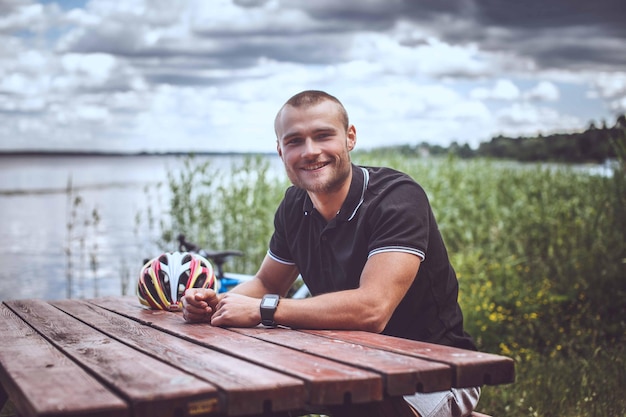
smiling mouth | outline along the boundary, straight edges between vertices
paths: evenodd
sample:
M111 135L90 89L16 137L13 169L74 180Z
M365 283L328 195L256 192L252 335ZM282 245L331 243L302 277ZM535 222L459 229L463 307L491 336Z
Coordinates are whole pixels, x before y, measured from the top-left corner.
M318 170L330 164L330 162L318 162L320 163L310 164L305 166L301 168L302 170L307 171L313 171Z

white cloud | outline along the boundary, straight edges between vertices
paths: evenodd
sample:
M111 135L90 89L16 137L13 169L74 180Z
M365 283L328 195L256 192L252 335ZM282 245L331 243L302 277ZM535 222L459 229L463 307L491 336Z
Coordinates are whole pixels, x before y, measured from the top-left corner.
M626 72L624 73L619 73L615 74L603 73L597 74L594 79L593 85L599 97L614 98L626 94Z
M7 32L19 29L25 27L37 27L41 26L44 9L41 4L27 4L20 7L19 6L15 12L4 16L0 16L0 32Z
M609 109L615 113L622 114L626 114L626 72L620 73L608 73L604 72L595 75L592 79L590 89L587 94L589 98L599 98L606 102Z
M17 67L21 68L24 71L31 73L36 73L40 72L42 67L43 67L47 64L48 58L43 52L34 50L29 50L18 55Z
M72 73L92 79L96 82L101 82L109 77L116 63L116 59L113 55L100 53L94 54L78 54L70 53L63 56L61 60L63 68L69 73Z
M93 122L103 122L107 120L109 115L109 110L101 106L88 105L84 105L76 108L76 116L81 119L86 121Z
M512 81L505 79L501 79L496 81L495 85L491 88L487 88L481 87L473 89L470 94L471 97L478 100L494 100L513 101L519 99L521 95L521 91Z
M546 81L540 81L537 85L528 91L523 94L526 99L540 101L557 101L560 97L560 93L558 88L552 82Z
M575 117L563 114L553 108L535 106L528 103L517 103L501 109L495 112L497 119L499 130L506 135L526 135L547 134L559 131L563 132L572 131L584 126L584 122Z
M476 77L487 74L489 70L489 55L480 52L475 45L453 46L432 37L422 39L414 45L407 45L404 36L394 38L382 33L372 33L355 36L352 47L351 56L355 59L376 63L387 73L408 76L423 76L438 77L453 76Z
M34 87L29 81L27 77L22 74L14 73L4 77L0 82L0 88L3 92L7 93L18 94L30 95L35 93L38 91Z
M218 34L233 33L259 35L266 34L270 35L283 33L305 33L322 26L300 9L283 7L276 1L265 2L261 7L243 8L228 0L214 0L209 3L204 1L196 1L193 7L194 12L191 18L192 30L199 32Z

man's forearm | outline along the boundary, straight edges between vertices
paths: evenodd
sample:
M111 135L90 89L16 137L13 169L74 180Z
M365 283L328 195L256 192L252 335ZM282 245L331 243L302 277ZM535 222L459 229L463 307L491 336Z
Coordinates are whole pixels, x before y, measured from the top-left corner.
M246 281L238 285L230 291L230 292L256 298L262 298L264 294L273 293L277 293L276 289L268 288L264 285L262 281L255 277L251 281ZM284 296L286 294L279 294L280 296Z
M279 324L296 328L321 329L341 329L360 330L374 332L379 332L383 330L389 318L381 315L376 306L365 302L363 297L359 294L359 289L329 293L310 298L300 299L282 299L273 318Z

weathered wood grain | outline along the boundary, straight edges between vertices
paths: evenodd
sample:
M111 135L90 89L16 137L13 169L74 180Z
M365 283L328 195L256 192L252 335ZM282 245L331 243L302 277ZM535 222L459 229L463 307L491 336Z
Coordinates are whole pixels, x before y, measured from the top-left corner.
M281 328L266 328L259 327L247 329L234 329L234 331L262 340L308 353L321 357L330 358L341 363L365 369L382 375L385 382L385 390L387 395L405 395L417 392L431 392L447 390L451 387L451 367L445 364L429 361L388 351L374 349L363 344L354 343L330 339L303 332L295 332Z
M224 404L222 409L230 415L260 414L266 411L284 411L304 407L305 393L304 383L300 380L262 367L199 345L163 332L87 302L64 300L52 302L53 305L104 333L136 349L216 385L220 390Z
M357 331L339 332L327 330L307 330L303 332L363 345L378 349L382 349L431 361L436 361L450 365L453 369L453 378L452 383L454 387L468 387L486 385L504 384L514 382L515 378L513 359L498 355L461 349L398 338L392 338L383 335Z
M40 300L16 300L5 302L13 311L67 356L89 371L110 389L127 400L135 416L170 416L179 413L187 413L189 409L203 409L207 414L219 408L218 391L216 387L198 378L139 352L80 322L49 304Z
M92 376L71 360L29 326L5 305L0 305L0 331L1 337L0 362L0 381L8 394L13 400L14 405L19 414L25 416L60 416L70 412L76 415L121 417L130 415L129 407L126 402L104 387Z
M268 344L262 341L224 328L214 327L204 323L190 324L184 321L181 314L143 308L131 297L123 299L118 298L92 300L96 304L175 335L193 341L209 348L229 354L303 380L307 390L307 403L314 405L338 405L346 402L361 403L377 401L383 399L383 388L382 377L378 374L281 346Z

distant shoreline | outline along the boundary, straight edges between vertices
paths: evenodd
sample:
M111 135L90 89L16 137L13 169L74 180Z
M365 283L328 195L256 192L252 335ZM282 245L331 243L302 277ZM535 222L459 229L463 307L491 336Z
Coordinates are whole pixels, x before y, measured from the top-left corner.
M0 151L0 157L90 157L141 157L178 156L186 156L190 155L197 156L230 156L253 155L271 155L276 154L271 152L232 152L180 151L156 152L116 152L104 151L100 152L96 151L56 151L26 150L6 151Z

